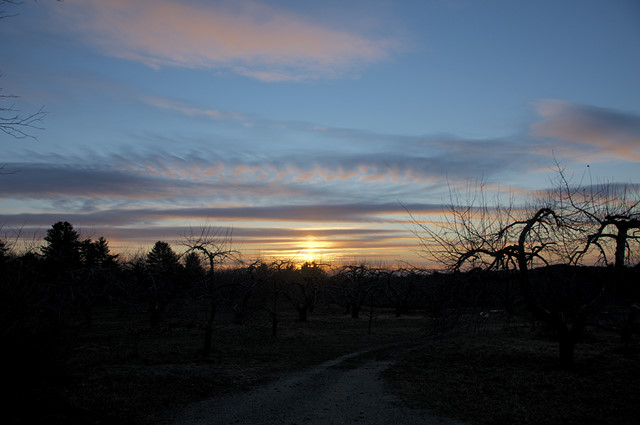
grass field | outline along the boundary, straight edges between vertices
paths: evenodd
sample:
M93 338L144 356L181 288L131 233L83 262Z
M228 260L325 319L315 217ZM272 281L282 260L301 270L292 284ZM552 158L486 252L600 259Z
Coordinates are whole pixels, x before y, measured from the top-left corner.
M357 367L359 361L368 356L392 357L399 362L385 374L392 388L411 405L480 424L581 424L637 424L640 418L640 360L637 348L624 351L613 335L590 329L584 342L578 346L576 364L573 370L560 369L557 357L557 346L551 339L523 326L505 327L500 323L460 327L440 338L429 335L429 319L417 314L398 319L389 314L376 313L371 323L365 313L361 319L353 320L339 311L326 308L310 316L308 322L297 322L293 314L284 314L280 321L278 338L271 338L269 319L257 317L247 325L230 324L216 330L214 354L204 360L200 354L203 331L199 327L179 322L152 331L144 314L119 315L114 309L97 311L91 327L80 327L61 337L63 349L59 364L16 392L11 423L120 424L169 423L173 414L188 403L223 393L246 390L288 371L303 368L344 354L369 348L374 349L370 354L356 358L345 367Z
M490 327L472 332L462 332L424 345L421 350L410 353L394 367L386 372L387 379L410 405L421 407L440 414L465 420L477 424L535 424L539 425L566 424L592 424L631 425L640 423L640 358L637 346L627 349L616 343L616 336L592 328L588 329L585 340L577 346L575 363L572 369L561 368L557 353L557 343L547 336L541 335L527 327L498 328Z
M210 358L201 358L203 330L196 326L167 326L153 330L149 328L147 316L143 314L120 316L114 308L98 311L90 327L81 326L62 336L62 350L56 350L59 361L40 375L21 383L22 389L16 395L21 401L14 404L16 423L65 423L138 424L159 423L168 419L172 412L188 403L223 393L246 390L288 371L307 367L338 356L367 348L423 336L424 321L420 316L395 320L383 315L376 316L369 335L369 318L354 320L337 312L326 310L320 315L310 317L308 322L298 322L294 314L283 314L279 326L279 338L272 338L268 318L255 317L248 326L231 324L218 328L214 335L214 350Z

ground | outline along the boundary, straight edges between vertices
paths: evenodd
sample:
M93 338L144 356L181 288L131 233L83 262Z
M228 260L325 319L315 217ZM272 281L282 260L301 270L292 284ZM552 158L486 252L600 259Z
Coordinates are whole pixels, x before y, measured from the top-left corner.
M363 359L359 361L352 361L375 350L371 349L346 355L297 372L291 372L272 382L249 391L203 401L189 405L179 413L173 425L244 424L313 424L326 425L354 423L387 425L404 424L444 424L455 425L461 422L439 418L420 409L406 407L404 402L393 393L382 377L381 373L393 364L392 360Z
M277 338L272 338L269 317L254 316L248 324L224 324L214 332L214 353L206 359L201 356L203 329L179 314L158 328L150 328L144 312L123 313L107 309L96 312L93 324L73 327L71 332L44 340L25 362L12 365L14 375L23 377L6 398L10 423L133 425L207 423L211 412L217 412L212 424L222 419L237 423L265 422L261 412L271 412L280 423L331 423L343 418L362 423L386 423L392 413L395 423L439 423L435 419L480 424L637 424L640 413L640 348L635 340L623 347L617 336L590 326L577 348L574 369L561 369L553 335L524 321L479 321L474 317L445 332L433 334L432 320L419 312L400 318L384 311L367 312L354 321L337 308L317 311L305 322L298 322L294 314L282 314Z

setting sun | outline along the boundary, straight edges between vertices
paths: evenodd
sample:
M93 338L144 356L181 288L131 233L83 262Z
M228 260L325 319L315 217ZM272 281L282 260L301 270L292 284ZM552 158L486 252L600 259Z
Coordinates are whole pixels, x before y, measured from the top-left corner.
M304 262L311 262L315 261L321 255L320 250L317 242L313 236L308 236L305 242L305 247L302 252L301 256Z
M319 241L313 236L308 236L304 243L304 247L300 254L302 262L318 262L326 258L327 253L327 249L330 245L330 243L323 241Z

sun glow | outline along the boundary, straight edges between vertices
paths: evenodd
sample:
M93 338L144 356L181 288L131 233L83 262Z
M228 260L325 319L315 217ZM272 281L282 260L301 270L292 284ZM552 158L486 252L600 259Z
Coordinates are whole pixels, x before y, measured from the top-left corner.
M303 262L319 262L323 258L327 251L328 243L322 241L318 241L312 236L308 236L304 244L304 247L300 253L300 256Z

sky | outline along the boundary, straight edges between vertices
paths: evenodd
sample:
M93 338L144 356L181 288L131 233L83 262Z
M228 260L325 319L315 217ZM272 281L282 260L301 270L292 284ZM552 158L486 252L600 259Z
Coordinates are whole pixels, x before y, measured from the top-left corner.
M168 241L178 251L185 236L206 226L233 228L234 243L246 258L415 264L423 260L408 212L429 221L445 214L451 192L483 180L487 189L499 191L524 202L550 186L557 160L577 180L640 184L640 3L635 0L396 0L263 1L147 0L25 0L22 4L1 6L9 17L0 20L0 85L3 95L19 95L1 101L24 114L44 108L47 116L22 140L0 133L0 229L6 240L20 236L34 244L53 223L66 219L87 238L107 237L113 251L130 254L147 250L158 240Z

